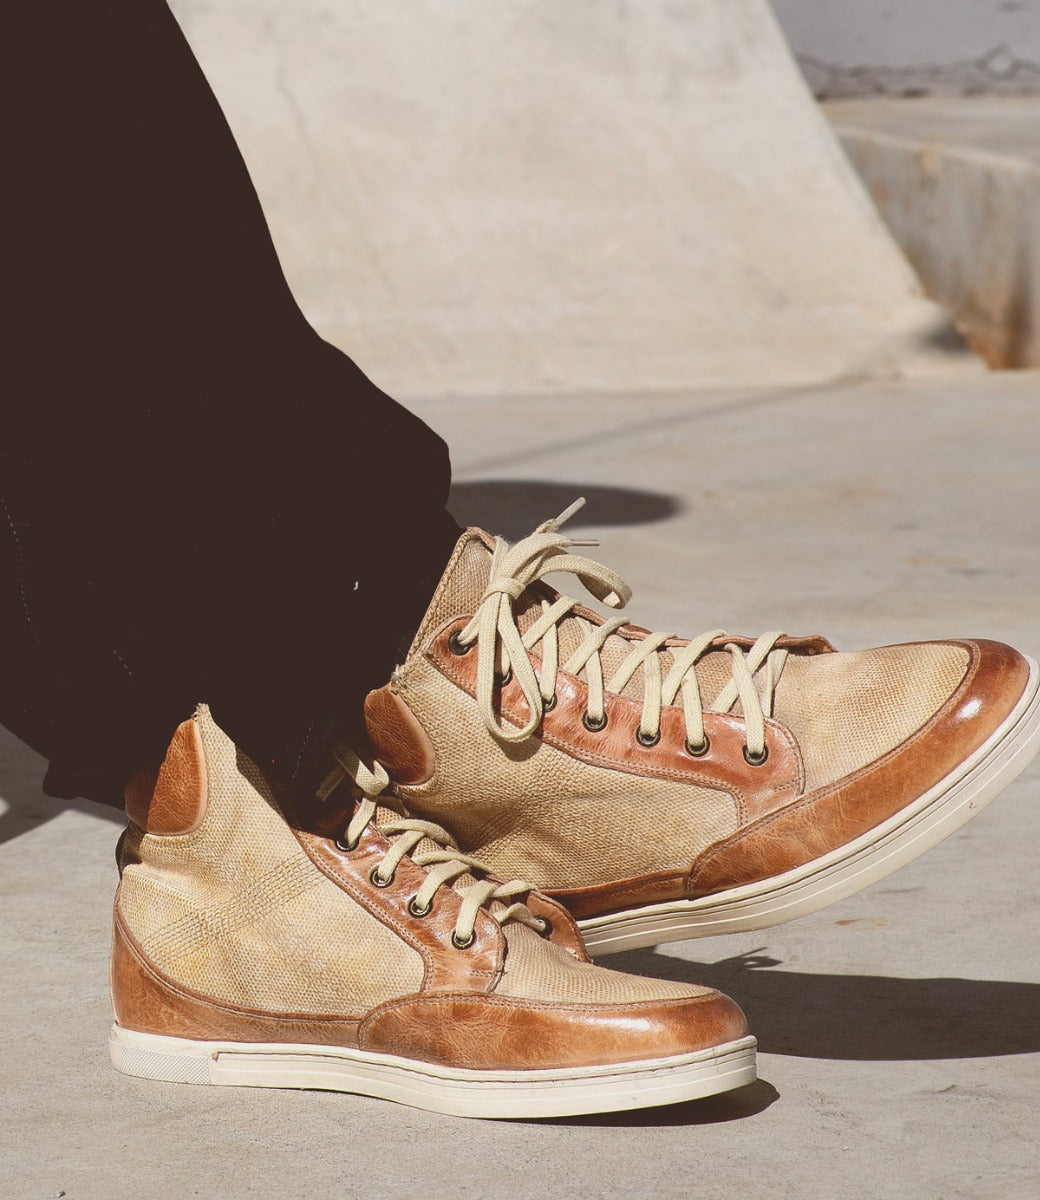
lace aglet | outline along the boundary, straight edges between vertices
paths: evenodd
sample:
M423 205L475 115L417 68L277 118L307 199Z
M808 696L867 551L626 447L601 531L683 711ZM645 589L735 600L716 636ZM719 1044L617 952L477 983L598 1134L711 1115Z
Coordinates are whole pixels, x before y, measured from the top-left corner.
M585 506L587 500L583 497L579 497L570 505L555 519L554 523L557 528L561 527L575 515L579 510ZM597 544L595 543L574 543L579 545L584 544Z
M325 803L333 792L347 776L341 766L336 766L322 780L315 794L320 803Z

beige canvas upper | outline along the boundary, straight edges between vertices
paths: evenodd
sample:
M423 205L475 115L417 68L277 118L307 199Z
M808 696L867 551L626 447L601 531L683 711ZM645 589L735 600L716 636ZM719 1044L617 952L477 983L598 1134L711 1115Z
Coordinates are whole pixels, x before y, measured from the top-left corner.
M466 849L481 856L501 875L521 874L550 889L580 887L689 865L709 845L734 833L740 822L740 797L731 789L637 774L592 762L545 741L537 732L517 742L496 735L476 701L440 668L429 651L434 639L455 621L470 621L486 600L495 540L473 528L461 537L406 659L395 672L390 688L411 710L435 750L435 769L427 780L397 787L408 806L445 822ZM803 793L819 789L866 766L910 737L940 708L964 677L969 653L959 644L918 644L839 654L817 640L778 653L772 665L771 720L791 734L800 760ZM715 700L734 678L733 655L721 638L694 665L693 674L705 712L725 709L741 719L742 701L717 706ZM556 624L561 665L604 618L584 606L570 611ZM559 594L538 579L510 602L520 632L528 630ZM626 626L607 638L598 653L604 680L614 675L646 631ZM666 676L686 641L672 638L657 654L661 677ZM646 674L640 667L619 691L622 696L643 703ZM764 692L764 667L755 674L755 686ZM544 646L536 643L529 652L536 664Z
M116 910L146 960L171 982L213 999L250 1010L359 1016L380 1004L421 992L428 973L423 957L389 925L316 868L289 827L262 774L217 725L204 705L194 716L205 754L208 798L203 819L194 831L180 835L152 835L131 823L120 848L121 877ZM507 920L503 925L504 955L502 975L488 982L488 992L533 1003L606 1004L647 1002L708 995L708 989L628 975L595 967L537 933L528 923ZM377 809L376 824L388 824L401 815L388 808ZM462 895L476 880L465 873L453 885ZM430 839L416 850L440 847Z
M117 904L146 955L169 977L223 1001L264 1009L353 1014L420 987L425 969L420 955L312 866L278 810L261 775L248 759L239 759L234 744L203 707L196 716L206 754L210 796L203 822L194 832L178 837L147 835L131 824L123 844L124 867Z

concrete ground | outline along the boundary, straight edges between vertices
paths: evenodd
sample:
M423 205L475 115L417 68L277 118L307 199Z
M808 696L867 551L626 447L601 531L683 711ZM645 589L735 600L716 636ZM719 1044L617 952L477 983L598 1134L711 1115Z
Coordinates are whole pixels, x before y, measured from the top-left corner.
M1033 1200L1040 1192L1037 1098L1040 1059L1040 877L1040 771L1036 765L966 829L899 874L832 909L775 930L624 954L613 961L627 969L720 985L744 1004L761 1045L759 1083L729 1096L636 1114L531 1123L466 1122L343 1095L187 1087L124 1079L108 1066L106 967L116 814L83 804L62 808L39 793L40 762L6 735L0 747L0 906L6 931L0 951L0 997L6 1034L0 1069L0 1194L7 1200L120 1200L132 1197L307 1198L506 1197L516 1200L670 1197L859 1200ZM603 539L602 554L636 586L635 619L691 633L718 624L745 631L825 632L841 646L969 632L1040 647L1040 374L1008 374L938 383L868 382L779 390L415 403L454 446L457 512L518 535L580 494L590 497L585 518Z

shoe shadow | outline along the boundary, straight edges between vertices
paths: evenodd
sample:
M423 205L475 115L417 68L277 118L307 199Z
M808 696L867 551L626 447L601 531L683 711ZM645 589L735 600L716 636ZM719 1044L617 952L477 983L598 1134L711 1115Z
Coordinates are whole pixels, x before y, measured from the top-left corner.
M530 1120L517 1123L538 1125L632 1128L671 1127L718 1124L752 1117L764 1111L779 1099L779 1093L771 1084L761 1078L754 1082L736 1090L705 1098L656 1107L628 1110L617 1112Z
M651 491L583 483L567 483L522 479L456 481L452 486L447 507L462 526L473 524L488 528L510 540L524 536L539 523L561 512L579 496L584 496L589 503L567 525L568 532L589 525L628 525L647 524L667 519L683 509L681 497Z
M603 965L638 974L714 987L727 993L743 1007L762 1052L820 1059L859 1061L909 1061L974 1058L1031 1053L1040 1050L1040 984L956 978L900 978L884 976L831 975L775 970L780 961L760 953L745 954L711 964L696 963L645 950L621 953L602 960Z
M10 841L42 825L67 811L75 811L101 817L121 826L127 822L123 810L84 800L69 801L52 798L43 793L40 786L46 770L46 761L7 730L0 726L0 805L7 805L0 815L0 844Z

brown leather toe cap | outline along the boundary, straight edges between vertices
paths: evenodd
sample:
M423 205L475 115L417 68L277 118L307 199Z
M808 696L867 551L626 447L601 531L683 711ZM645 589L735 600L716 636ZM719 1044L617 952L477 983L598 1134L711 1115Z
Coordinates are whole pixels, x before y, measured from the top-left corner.
M807 863L855 839L901 810L942 780L979 747L1004 722L1024 692L1029 676L1028 662L1013 648L991 640L958 641L969 653L969 665L959 686L931 719L897 747L860 770L770 812L702 853L694 864L687 885L687 896L706 895L769 878Z
M492 995L454 994L415 996L390 1003L370 1013L358 1030L362 1050L397 1055L461 1069L510 1071L578 1067L650 1060L686 1054L736 1040L748 1034L744 1015L735 1002L720 993L710 991L685 999L664 1000L653 1004L585 1005L541 1004Z

